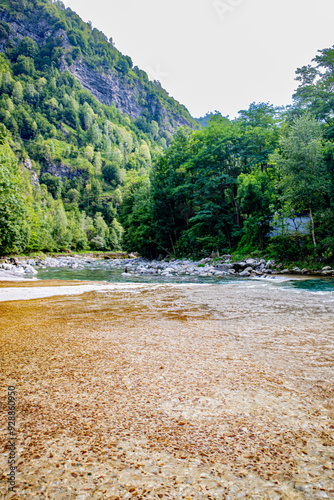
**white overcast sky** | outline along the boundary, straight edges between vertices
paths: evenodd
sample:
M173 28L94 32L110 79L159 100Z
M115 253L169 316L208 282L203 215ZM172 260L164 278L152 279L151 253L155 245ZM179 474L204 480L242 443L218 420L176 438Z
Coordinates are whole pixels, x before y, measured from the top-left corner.
M194 117L204 116L208 111L218 110L224 115L235 116L239 110L248 108L251 102L269 102L277 106L289 104L296 85L294 80L296 68L309 64L319 49L334 46L334 0L126 0L64 0L65 5L80 15L84 21L91 21L94 26L113 39L117 48L125 55L130 55L134 64L145 70L152 79L158 79L170 95L186 106Z

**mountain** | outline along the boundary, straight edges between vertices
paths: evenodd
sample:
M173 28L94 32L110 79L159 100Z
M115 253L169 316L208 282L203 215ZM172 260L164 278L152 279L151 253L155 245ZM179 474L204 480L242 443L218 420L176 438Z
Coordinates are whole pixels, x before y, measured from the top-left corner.
M60 1L52 2L48 0L3 0L0 5L1 39L0 50L5 51L19 45L23 38L27 37L37 43L40 53L38 64L40 70L49 63L63 72L67 70L74 75L78 82L94 96L101 104L112 105L133 119L138 119L138 127L145 128L143 121L155 120L160 127L171 134L180 126L196 127L196 123L185 107L169 96L157 81L150 82L146 73L133 65L130 57L122 55L114 46L112 39L108 40L102 32L81 20L79 16Z
M176 130L183 125L196 130L199 126L186 109L168 94L157 81L150 82L146 73L133 65L130 57L122 55L104 34L81 19L78 15L59 1L43 0L0 0L0 122L5 154L10 166L14 154L18 161L18 168L12 172L14 194L16 184L20 186L20 206L25 207L23 226L19 224L6 245L1 244L1 231L7 232L6 221L2 230L0 212L0 252L16 251L90 249L120 248L122 231L118 218L123 196L129 185L148 178L153 158L159 155L169 145ZM0 168L5 180L7 168L4 161ZM4 199L10 199L9 190ZM9 214L4 212L4 222Z
M220 112L218 111L214 111L216 112L207 112L205 116L201 117L195 119L200 126L202 127L206 127L208 126L211 119L218 116L222 118L222 116ZM227 123L229 121L227 117L224 117Z

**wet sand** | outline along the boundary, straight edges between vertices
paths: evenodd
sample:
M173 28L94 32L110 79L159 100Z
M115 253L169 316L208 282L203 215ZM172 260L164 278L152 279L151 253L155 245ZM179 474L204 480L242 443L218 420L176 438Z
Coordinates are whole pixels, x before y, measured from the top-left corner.
M7 454L1 454L0 461L2 498L67 499L215 499L303 499L334 498L334 382L334 305L332 294L310 294L245 281L245 285L203 286L146 286L11 302L1 302L0 340L1 344L1 438L3 447L7 445L6 420L7 386L15 386L17 401L17 468L15 493L8 493L6 479L8 473Z

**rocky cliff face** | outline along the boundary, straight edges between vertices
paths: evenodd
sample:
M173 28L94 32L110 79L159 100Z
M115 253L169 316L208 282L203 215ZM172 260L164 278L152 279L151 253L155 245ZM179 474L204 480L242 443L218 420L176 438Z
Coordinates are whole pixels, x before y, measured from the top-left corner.
M143 115L154 117L159 117L160 126L172 134L179 126L192 126L192 120L189 114L189 119L176 113L167 112L164 106L157 97L149 97L139 81L128 82L122 74L115 70L110 70L102 74L89 67L84 60L77 60L69 65L63 56L60 68L61 72L67 70L74 75L84 89L88 90L100 103L107 105L113 104L117 109L133 118L138 118ZM40 16L33 19L25 19L13 18L7 11L0 11L0 21L10 24L11 30L10 39L14 44L25 37L30 37L40 46L44 45L50 37L60 37L62 45L68 52L72 49L65 31L61 29L54 32L47 20ZM6 43L0 39L0 51L6 51Z
M148 109L152 116L158 115L164 123L164 128L172 134L179 126L191 126L188 120L174 114L170 118L162 105L156 100L147 99L145 90L141 86L139 82L134 83L132 87L115 71L106 74L102 74L95 71L88 67L84 61L77 61L69 67L63 59L61 67L63 71L67 69L72 73L81 84L83 88L87 89L100 103L107 105L113 104L117 109L133 118L137 118L144 114ZM138 104L144 100L145 106Z
M60 162L50 162L43 166L42 171L41 169L41 174L48 173L56 177L60 177L62 179L66 178L72 180L79 177L85 182L87 181L88 177L87 172L81 169L74 169L69 166L64 164Z
M141 90L138 84L131 89L125 81L121 81L117 73L101 74L91 69L82 61L76 61L72 66L67 66L63 59L61 67L62 70L68 69L76 78L81 84L83 88L88 90L100 103L107 105L114 104L116 108L132 117L137 118L143 113L144 108L138 105L138 98Z
M0 21L2 21L9 24L12 30L10 38L12 41L16 38L20 40L25 37L28 37L32 39L39 45L43 45L50 36L52 32L52 27L48 24L47 20L42 18L35 22L35 20L28 22L24 19L16 18L12 17L9 13L5 11L0 11Z

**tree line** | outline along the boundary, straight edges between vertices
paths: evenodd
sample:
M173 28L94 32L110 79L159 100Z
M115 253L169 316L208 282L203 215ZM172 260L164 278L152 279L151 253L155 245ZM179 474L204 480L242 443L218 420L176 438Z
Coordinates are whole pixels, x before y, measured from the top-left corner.
M334 249L333 223L334 219L334 166L333 157L334 135L334 100L332 88L334 64L334 48L321 50L311 64L297 70L298 88L294 96L294 104L286 108L275 108L267 103L252 104L248 110L240 111L237 119L231 120L218 114L209 118L207 127L199 131L181 129L176 133L171 145L154 164L150 175L127 188L124 194L120 220L125 230L125 242L128 248L133 248L150 257L159 255L206 256L213 252L217 255L234 252L241 255L266 255L288 261L332 262ZM290 231L288 220L294 219L298 214L309 217L309 232ZM275 237L270 235L274 227L279 230Z
M52 27L54 34L41 47L31 38L13 39L10 24L0 21L0 41L5 50L0 57L0 253L48 251L128 249L149 257L162 255L203 256L235 252L244 255L266 255L292 261L298 259L326 262L333 262L334 178L333 146L334 142L334 100L332 88L334 65L334 48L320 50L312 63L297 70L298 87L295 93L293 106L277 109L267 103L252 104L233 121L217 113L209 114L201 120L202 129L180 128L173 138L163 126L163 118L146 113L135 119L122 114L114 107L101 104L81 86L70 72L60 70L60 63L66 59L68 66L79 57L99 71L105 67L118 72L129 83L140 80L149 101L153 97L164 104L167 112L186 116L187 112L167 95L159 85L148 82L147 75L132 66L131 60L117 51L112 42L58 1L42 0L11 1L0 8L13 16L42 16ZM297 213L309 217L309 232L290 232L287 224ZM59 37L62 31L67 34L71 46L64 48ZM277 235L271 238L272 228L278 228Z

